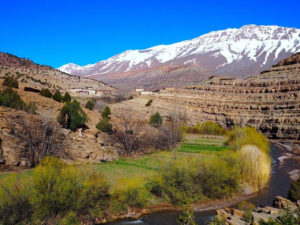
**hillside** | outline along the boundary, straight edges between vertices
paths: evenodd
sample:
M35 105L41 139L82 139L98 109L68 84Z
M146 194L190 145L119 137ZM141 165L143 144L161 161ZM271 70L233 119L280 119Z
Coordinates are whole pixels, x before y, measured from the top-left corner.
M99 121L101 117L100 113L83 108L89 119L86 124L88 129L81 134L78 132L72 132L61 127L56 120L61 108L63 107L64 103L60 103L50 98L43 97L36 93L24 91L24 85L19 83L19 89L13 89L19 94L21 98L26 104L33 103L37 108L37 112L32 114L23 111L0 106L0 170L32 167L28 159L28 146L26 146L26 139L18 135L25 130L19 118L24 118L25 122L30 129L31 135L38 135L35 130L37 126L41 126L49 122L53 123L55 129L53 129L55 134L54 143L61 143L61 152L57 155L68 160L87 160L95 162L99 162L117 157L116 149L113 144L108 141L109 139L107 135L97 130L95 126ZM5 89L0 83L0 92ZM42 133L42 129L36 130Z
M180 113L185 116L188 124L192 125L209 120L215 121L230 129L236 125L255 127L269 138L275 139L300 141L300 110L299 106L300 98L300 62L293 60L297 54L285 60L285 65L273 67L261 74L253 76L247 79L239 79L217 76L212 76L208 80L195 85L177 89L169 89L158 91L160 92L140 96L131 100L112 105L112 112L120 113L129 107L133 110L139 113L140 117L145 119L157 111L167 119L170 114L175 113ZM145 106L149 99L154 100L150 107Z
M32 61L28 59L18 57L11 54L0 52L0 79L8 75L17 77L19 82L26 84L28 86L39 89L43 88L58 89L65 91L65 90L77 88L87 88L89 87L98 90L109 90L113 91L114 89L107 85L102 82L86 78L71 75L60 71L53 68L49 66L41 65L37 64Z
M215 74L220 75L228 75L236 77L243 78L256 74L267 69L281 60L290 56L300 50L300 29L272 26L267 26L247 25L237 29L229 29L218 31L214 31L191 40L181 42L169 45L161 45L142 50L129 50L105 60L84 66L79 66L72 63L61 66L59 70L72 74L87 77L91 77L115 85L120 88L126 89L127 85L131 87L142 87L147 88L153 79L157 83L163 82L159 86L168 87L174 87L187 85L187 83L200 80L207 75ZM196 65L200 68L196 73L190 68L188 74L192 73L194 75L183 78L188 82L183 83L179 79L176 83L175 79L186 74L186 68L176 74L169 72L167 74L161 73L162 68L168 66L183 67L192 65ZM153 83L154 89L158 87Z

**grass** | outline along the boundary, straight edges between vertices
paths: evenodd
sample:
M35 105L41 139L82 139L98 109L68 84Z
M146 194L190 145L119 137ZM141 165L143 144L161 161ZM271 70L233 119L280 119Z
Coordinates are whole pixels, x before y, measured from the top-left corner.
M97 168L102 171L112 185L119 179L124 178L143 177L146 181L148 177L158 172L164 162L171 158L175 158L178 160L186 158L208 157L217 155L225 153L228 148L223 145L224 139L225 138L217 136L206 137L193 135L194 136L188 136L179 147L173 149L168 151L163 151L135 158L122 158L116 161L99 164L97 164Z
M148 177L149 177L159 171L159 169L163 163L167 161L171 158L176 158L177 160L201 157L214 157L215 155L227 153L226 152L227 147L223 145L224 138L219 136L204 136L192 135L186 137L182 144L176 148L168 151L163 151L150 154L135 158L121 158L112 162L108 162L99 164L95 164L96 168L103 172L103 173L107 178L109 182L113 185L120 179L127 178L131 178L138 177L142 178L146 181ZM23 172L24 176L31 176L32 170ZM7 174L0 175L0 180L7 175Z

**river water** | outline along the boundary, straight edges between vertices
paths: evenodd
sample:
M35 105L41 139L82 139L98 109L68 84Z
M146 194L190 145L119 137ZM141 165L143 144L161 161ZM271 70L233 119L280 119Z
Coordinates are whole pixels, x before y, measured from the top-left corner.
M257 206L263 206L267 205L271 206L273 202L275 196L279 195L285 197L286 197L291 181L288 175L288 172L296 168L297 166L293 161L289 159L284 162L286 163L280 164L278 159L283 153L282 149L272 144L271 146L272 168L272 174L269 187L261 191L258 195L246 200L253 203ZM126 220L118 221L108 224L111 225L131 225L135 224L140 225L178 225L177 219L180 213L181 212L167 211L162 211L149 214L144 216L139 220ZM198 225L204 225L209 223L212 219L215 214L215 210L208 210L210 211L195 212L195 220Z

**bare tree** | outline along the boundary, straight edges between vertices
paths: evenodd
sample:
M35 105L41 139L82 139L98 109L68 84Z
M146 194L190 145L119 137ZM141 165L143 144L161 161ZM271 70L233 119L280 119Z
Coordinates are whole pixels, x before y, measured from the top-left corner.
M142 131L145 124L146 123L136 119L135 119L132 113L132 111L128 110L127 110L125 114L124 112L120 118L117 128L114 131L113 137L116 141L122 145L124 153L129 156L133 151L138 150L141 143L140 142L142 138L143 133Z
M20 153L21 157L28 158L30 162L32 167L36 166L44 157L54 155L58 155L61 149L64 136L63 134L59 132L59 129L55 122L52 121L48 118L44 118L41 120L26 120L25 115L19 114L16 118L15 123L11 125L11 133L15 135L19 140L25 144L25 149Z
M156 148L170 149L171 148L177 143L181 141L182 139L181 123L180 120L175 119L165 122L159 129L159 131L157 137L156 144Z

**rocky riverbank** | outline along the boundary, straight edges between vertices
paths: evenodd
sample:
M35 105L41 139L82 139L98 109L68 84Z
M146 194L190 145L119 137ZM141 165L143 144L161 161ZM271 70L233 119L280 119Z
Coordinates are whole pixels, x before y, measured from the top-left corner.
M276 196L273 203L273 206L258 207L253 210L248 216L246 211L244 211L232 208L228 208L222 209L217 210L217 214L216 218L220 219L220 220L224 219L228 225L238 225L259 224L260 219L261 220L267 221L270 219L276 220L277 221L279 217L283 215L289 210L293 213L295 213L298 207L300 207L300 200L296 203L291 202L291 201L280 196Z

